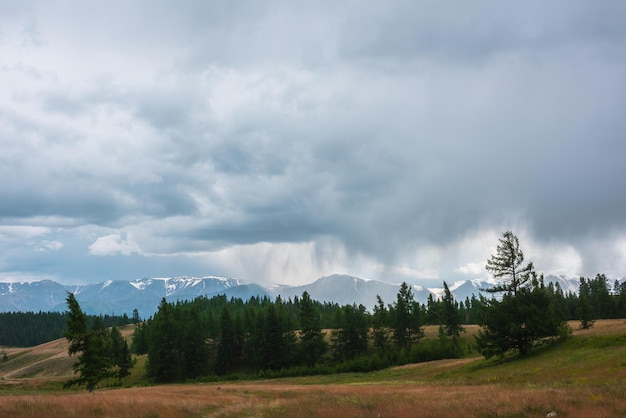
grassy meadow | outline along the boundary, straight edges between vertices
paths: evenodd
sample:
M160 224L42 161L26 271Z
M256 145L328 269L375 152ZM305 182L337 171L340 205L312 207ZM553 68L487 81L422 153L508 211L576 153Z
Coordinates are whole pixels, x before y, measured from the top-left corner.
M78 389L62 390L62 382L71 375L71 361L67 358L65 341L59 340L29 349L6 349L10 360L0 364L0 416L23 417L269 417L277 416L310 417L543 417L554 411L558 417L613 417L626 416L626 320L601 320L590 330L576 330L570 339L560 344L538 347L527 356L485 360L470 351L467 358L415 364L362 374L346 374L250 381L147 386L142 373L142 364L137 365L125 388L102 388L91 394ZM464 338L469 345L477 328L469 326ZM427 328L427 335L436 335L436 327Z

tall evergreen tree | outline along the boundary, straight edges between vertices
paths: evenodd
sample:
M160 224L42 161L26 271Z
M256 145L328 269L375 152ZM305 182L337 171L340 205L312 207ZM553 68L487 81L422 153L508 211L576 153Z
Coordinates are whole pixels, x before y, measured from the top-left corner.
M227 306L223 306L220 315L220 333L214 367L215 373L221 375L231 372L235 362L234 355L236 346L233 320Z
M193 305L184 307L181 313L179 326L180 340L179 351L181 358L181 367L183 371L183 379L194 378L209 372L209 348L207 342L208 331L206 326L202 322L201 316L197 307Z
M478 348L485 357L496 355L503 356L509 350L513 349L518 351L520 355L525 355L537 340L548 337L564 337L569 335L565 315L557 306L557 300L543 285L543 275L539 279L533 269L532 263L522 266L524 258L516 236L507 230L503 235L497 248L497 253L487 262L487 268L496 278L504 277L507 282L495 287L494 291L504 293L501 299L482 300L483 310L477 321L482 328L476 338Z
M262 356L264 369L275 370L279 370L287 365L287 360L289 356L287 344L289 344L285 338L285 331L282 320L278 314L274 304L271 304L266 307L264 330L263 347Z
M149 339L148 348L148 357L146 366L148 375L152 377L159 382L171 382L180 380L181 376L178 352L178 333L177 322L175 316L175 307L162 298L159 308L152 321L148 335Z
M591 292L589 284L584 277L581 277L579 284L579 291L577 307L577 314L579 318L580 322L580 329L588 329L592 327L595 321L595 314L592 306L590 302L590 296Z
M122 336L119 330L116 326L113 326L110 331L111 341L111 357L113 366L117 367L117 374L118 379L122 379L130 374L130 370L134 363L133 363L129 347L127 341Z
M132 317L132 321L130 321L134 324L137 324L142 321L141 320L138 311L136 307L135 309L133 309Z
M453 297L446 282L443 282L444 288L444 294L442 298L441 312L442 320L442 328L445 335L453 337L453 341L457 341L460 337L460 333L465 331L464 326L463 328L461 318Z
M498 292L510 292L515 296L520 288L526 284L530 278L530 274L533 270L532 261L524 265L524 255L519 246L518 238L510 231L503 232L503 237L499 239L500 243L497 247L497 254L494 255L487 261L486 268L496 279L501 278L506 280L497 286L486 290L493 293Z
M138 323L134 331L130 349L134 353L139 355L148 353L149 338L148 334L152 320L148 320L147 322L142 323Z
M299 315L300 323L300 335L299 346L301 358L308 367L314 367L324 354L327 348L327 344L324 339L325 334L322 332L320 322L320 314L310 297L309 293L305 291L302 295L299 305L300 305Z
M372 317L372 323L373 327L372 331L373 335L374 345L379 353L385 352L387 349L388 339L387 335L388 333L387 329L389 325L388 311L383 301L379 295L377 295L377 302Z
M346 305L337 311L336 325L332 335L333 346L337 357L346 360L352 359L360 355L364 354L367 350L369 327L366 309L363 305Z
M77 355L77 360L73 366L74 372L79 374L79 376L66 382L65 386L78 385L85 385L89 392L93 391L102 379L111 375L112 362L110 355L110 349L111 339L101 320L97 317L92 327L88 327L88 319L86 314L82 311L78 302L73 294L68 292L66 303L68 308L67 315L67 327L63 335L69 342L68 352L70 356Z
M410 352L412 344L415 339L419 340L423 335L423 331L422 327L423 323L422 313L419 305L414 299L412 291L409 285L405 282L403 282L397 295L397 299L393 307L392 314L394 337L398 346L402 348L406 349Z
M442 305L441 301L435 300L435 299L432 293L429 293L426 306L427 306L426 315L426 319L425 317L426 324L430 325L441 324L442 318Z

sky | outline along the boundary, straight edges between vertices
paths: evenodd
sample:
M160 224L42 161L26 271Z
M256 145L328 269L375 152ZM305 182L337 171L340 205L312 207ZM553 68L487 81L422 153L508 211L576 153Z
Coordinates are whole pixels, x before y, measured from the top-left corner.
M511 229L539 273L592 277L601 272L612 278L626 277L626 1L314 1L10 1L0 0L0 281L54 280L69 284L153 277L222 275L260 284L303 284L333 273L431 286L489 276L484 267L503 232Z

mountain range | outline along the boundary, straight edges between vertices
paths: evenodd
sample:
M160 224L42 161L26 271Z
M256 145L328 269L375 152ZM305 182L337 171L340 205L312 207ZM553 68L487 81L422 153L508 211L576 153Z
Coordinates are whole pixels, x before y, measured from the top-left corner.
M379 295L385 304L394 303L400 285L376 280L338 274L323 277L310 284L298 286L277 285L266 288L254 283L246 283L234 278L212 276L200 277L146 278L127 281L108 281L91 284L77 285L64 285L51 280L28 282L0 282L0 312L17 312L66 311L65 299L68 291L73 293L84 311L89 314L131 314L136 308L141 316L147 318L155 313L162 297L171 302L179 300L191 300L199 296L225 295L229 298L234 297L246 300L254 296L274 298L280 295L284 299L300 296L305 290L310 294L312 299L325 302L333 302L341 305L357 303L372 309ZM478 295L481 291L494 285L496 281L488 280L469 280L452 283L449 287L455 299L461 301L473 294ZM425 304L430 294L436 299L443 294L443 288L427 288L417 285L411 285L415 300ZM550 282L558 283L565 292L577 292L579 281L565 276L547 276L545 280L546 284Z

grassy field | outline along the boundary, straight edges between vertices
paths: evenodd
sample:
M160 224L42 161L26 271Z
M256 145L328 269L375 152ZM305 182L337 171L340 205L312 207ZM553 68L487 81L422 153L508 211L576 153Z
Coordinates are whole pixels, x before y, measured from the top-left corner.
M64 367L59 361L48 371L34 373L35 369L46 369L46 357L61 359L63 340L31 349L9 351L10 361L0 366L0 417L224 417L228 416L351 417L466 417L544 417L553 410L560 417L626 417L626 322L622 320L596 321L594 328L584 331L575 330L572 338L561 344L537 348L528 357L486 361L476 357L411 365L364 374L347 374L258 381L136 387L120 389L102 389L90 394L83 391L61 389ZM141 377L138 370L132 380L140 383ZM468 335L476 331L470 326Z

